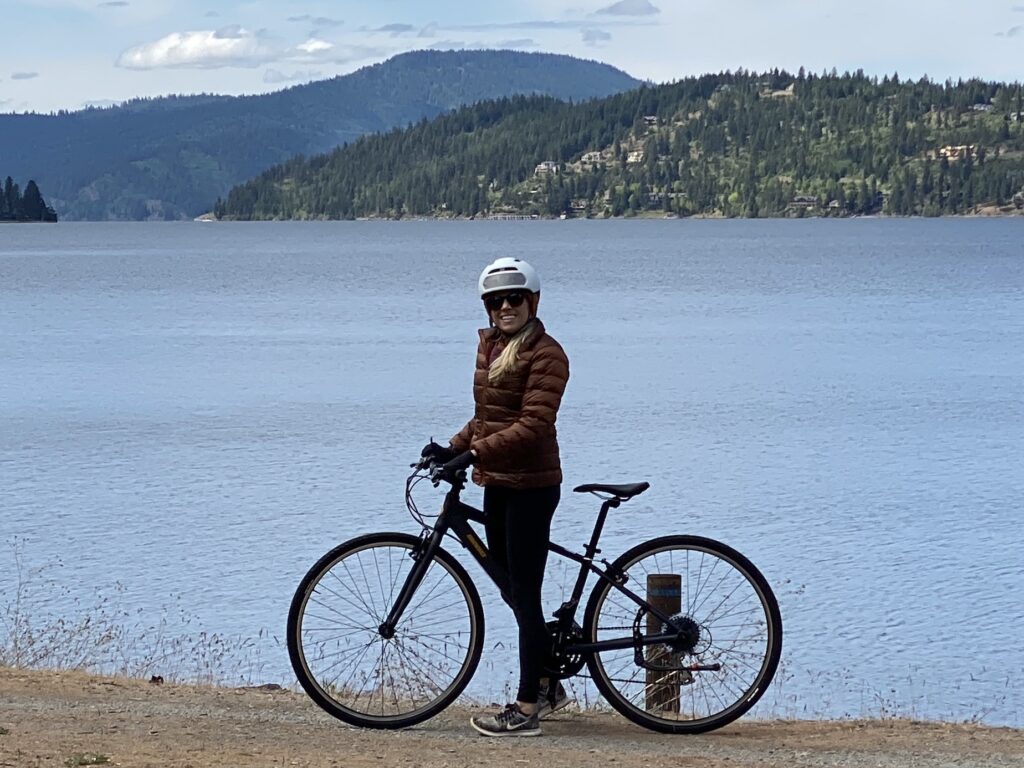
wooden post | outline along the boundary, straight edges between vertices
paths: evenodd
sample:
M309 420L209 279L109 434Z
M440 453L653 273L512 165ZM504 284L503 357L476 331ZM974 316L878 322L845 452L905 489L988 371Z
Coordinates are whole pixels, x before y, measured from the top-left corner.
M657 712L679 712L680 702L680 689L678 675L673 671L662 672L648 669L646 673L646 710ZM648 574L647 579L647 600L652 606L670 616L681 613L681 576L676 574ZM653 665L661 664L674 666L678 661L677 656L663 646L648 646L646 650L646 661ZM647 634L660 634L663 630L662 622L652 614L647 614Z

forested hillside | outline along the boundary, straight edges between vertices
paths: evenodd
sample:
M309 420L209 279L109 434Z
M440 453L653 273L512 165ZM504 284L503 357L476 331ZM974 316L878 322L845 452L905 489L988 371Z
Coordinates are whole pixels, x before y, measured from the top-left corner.
M44 115L0 115L0 155L6 170L17 176L33 175L48 192L54 206L64 219L170 219L190 217L210 210L212 203L235 185L292 156L323 152L364 135L432 117L465 104L515 94L545 94L555 98L584 100L638 87L639 81L608 65L560 55L478 50L474 51L422 51L405 54L348 75L259 96L231 97L209 95L136 100L119 107Z
M1016 211L1024 206L1024 108L1021 85L976 80L939 83L850 74L809 74L801 72L729 73L690 78L668 85L641 88L585 104L571 105L547 98L514 97L472 106L410 128L368 137L327 155L288 162L235 189L216 207L219 217L239 219L513 215L566 216L611 216L647 214L747 216L863 215L867 214L926 215Z

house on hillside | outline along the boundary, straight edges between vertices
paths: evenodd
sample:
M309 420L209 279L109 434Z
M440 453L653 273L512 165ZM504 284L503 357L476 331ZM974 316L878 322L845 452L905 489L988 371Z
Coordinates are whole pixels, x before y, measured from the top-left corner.
M817 197L808 195L799 195L794 197L789 206L790 208L799 209L812 209L818 207L818 201Z
M602 153L599 151L590 151L583 154L580 161L584 164L596 164L602 162Z
M659 123L659 118L655 115L644 115L643 119L646 126L657 126Z
M792 83L784 89L773 90L766 82L759 93L760 98L781 99L786 99L795 97L795 83Z
M937 156L943 158L953 161L967 157L969 155L973 158L977 158L977 147L973 145L948 145L938 149Z
M544 161L535 166L535 174L538 175L559 174L559 166L557 162L551 161Z
M637 164L643 162L644 158L644 150L635 150L629 152L627 158L627 163L632 164Z

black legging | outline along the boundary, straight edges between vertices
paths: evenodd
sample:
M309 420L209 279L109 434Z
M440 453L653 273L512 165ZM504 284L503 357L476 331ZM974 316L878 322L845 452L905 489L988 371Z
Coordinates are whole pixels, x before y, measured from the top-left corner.
M547 630L541 599L541 590L546 562L551 520L560 498L560 485L541 488L521 490L490 486L485 487L483 505L486 516L485 526L488 546L495 560L509 575L512 603L519 629L520 676L517 701L536 702L539 692L539 683L552 641Z

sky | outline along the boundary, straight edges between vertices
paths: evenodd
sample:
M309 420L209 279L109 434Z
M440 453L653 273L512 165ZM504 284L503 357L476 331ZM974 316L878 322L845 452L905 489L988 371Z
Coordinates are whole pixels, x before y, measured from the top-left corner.
M412 49L499 48L560 53L606 62L644 80L667 82L692 75L738 69L862 70L880 76L897 72L901 77L1021 79L1024 59L1024 0L587 0L459 0L372 0L365 2L314 0L0 0L0 112L48 111L110 105L134 97L186 93L256 94L347 73Z

